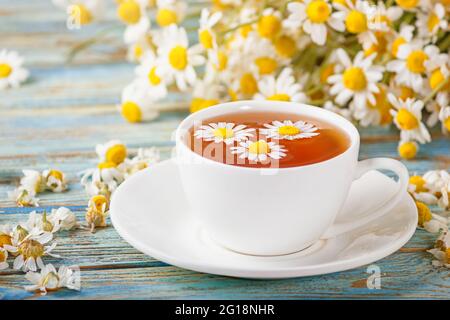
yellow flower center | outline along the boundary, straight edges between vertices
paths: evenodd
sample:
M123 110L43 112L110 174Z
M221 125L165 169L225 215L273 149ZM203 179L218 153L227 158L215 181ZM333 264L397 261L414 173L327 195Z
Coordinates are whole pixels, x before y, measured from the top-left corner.
M198 111L209 107L215 105L219 103L219 100L215 99L209 99L197 98L193 98L191 102L190 108L190 112L193 113Z
M169 62L173 68L177 69L178 70L184 70L186 67L188 63L188 59L187 52L186 48L182 46L176 46L170 50L169 55Z
M430 77L429 82L431 89L435 89L440 85L446 80L443 74L440 69L437 69L433 71ZM448 88L443 88L440 90L448 90Z
M411 9L416 7L418 3L419 0L396 0L396 2L401 8L406 9Z
M218 71L222 71L226 69L228 61L228 58L224 52L220 51L217 54L217 65L215 65L215 67Z
M6 255L4 251L5 250L0 250L0 262L5 262L6 260Z
M417 147L415 143L413 142L408 141L408 142L403 143L399 146L398 151L400 156L404 159L409 160L415 158L415 157L417 153Z
M270 148L267 142L263 140L258 140L258 141L251 143L248 149L249 151L249 153L256 154L265 154L270 153Z
M259 20L257 28L260 36L266 38L272 38L277 35L281 28L281 23L279 19L276 16L272 15L265 15Z
M339 4L343 6L346 6L347 8L347 4L346 0L333 0L332 3Z
M124 161L126 157L127 153L126 147L122 144L118 144L111 147L106 151L106 155L105 156L107 162L112 162L118 165Z
M418 210L418 225L421 227L423 227L425 222L427 222L431 220L432 219L432 215L430 210L428 206L424 203L422 202L416 201L416 205Z
M309 19L314 23L324 23L329 18L331 11L329 6L325 1L321 0L316 0L309 3L306 10L306 13Z
M213 46L213 37L210 31L206 29L205 30L199 31L199 40L205 49L211 49Z
M401 45L406 43L407 41L402 37L397 37L393 42L391 51L392 55L396 57L398 53L398 50Z
M241 27L240 26L239 31L240 35L244 38L247 38L248 35L253 29L251 25L246 25Z
M82 25L89 24L93 19L92 15L85 5L81 4L78 4L70 6L70 12L69 14L71 18L78 22Z
M281 135L286 135L291 136L299 134L301 132L300 129L294 126L286 125L287 126L282 126L278 128L278 133Z
M5 78L9 76L12 72L12 70L11 66L5 63L0 63L0 78Z
M287 101L287 102L291 101L291 99L289 95L281 93L277 94L275 94L267 98L267 100L276 101Z
M416 175L412 176L411 176L409 180L409 184L411 184L415 186L415 191L418 192L423 192L427 191L427 188L425 186L426 182L423 178L423 177Z
M434 13L432 12L429 17L427 23L427 27L429 32L433 32L433 31L437 25L438 25L440 21L438 16Z
M445 128L446 128L447 131L450 131L450 117L447 117L444 121L443 123Z
M347 16L345 20L346 27L349 32L352 33L361 33L367 30L367 18L365 14L361 12L356 10L352 10Z
M295 41L290 37L286 35L282 35L276 39L274 45L277 53L281 56L290 58L291 57L295 54L296 48Z
M178 22L178 18L176 12L172 10L165 8L161 8L163 9L159 9L156 18L156 20L159 26L164 27Z
M402 130L412 130L418 127L419 122L418 121L416 117L408 110L404 108L403 108L398 111L396 118L399 126Z
M234 133L232 129L224 128L218 128L214 130L214 136L218 138L226 139L231 138L234 136Z
M141 16L141 12L139 4L134 0L126 0L122 2L121 2L118 8L117 13L119 17L124 23L129 24L135 24L140 21Z
M25 261L29 258L33 258L35 259L44 255L44 246L39 242L35 240L30 239L22 242L19 247L18 250L21 255L23 255L23 257Z
M156 86L160 84L161 83L161 79L156 73L156 66L155 66L153 67L152 67L148 75L148 78L151 85Z
M255 79L251 73L246 73L241 77L240 82L240 90L243 94L248 95L253 95L257 92L258 88L257 83Z
M260 57L255 59L255 63L257 66L260 74L263 75L272 74L275 70L277 67L277 63L273 58L267 57Z
M411 52L407 58L406 63L407 68L412 72L415 73L421 73L425 72L425 68L424 63L428 58L428 56L421 50L416 50Z
M6 244L9 245L13 244L12 243L11 240L11 236L10 236L6 234L0 234L0 247L4 247L2 246Z
M143 53L143 49L141 45L135 45L134 48L134 57L138 60L140 59Z
M404 101L409 98L413 98L415 95L414 91L410 88L406 86L402 86L401 85L400 90L399 98L403 100Z
M98 164L98 168L102 170L103 169L108 169L118 167L116 166L118 165L113 162L103 161L105 162L102 162Z
M343 83L345 87L353 91L359 91L365 89L367 85L367 82L366 77L362 69L358 67L350 67L344 72L343 77Z
M95 195L97 196L93 196L90 200L91 203L93 204L97 211L103 211L104 209L105 204L107 204L107 198L103 195Z
M48 176L49 177L51 176L60 181L64 180L63 179L63 173L61 171L57 170L56 170L52 169L54 170L50 170Z
M128 121L132 123L134 123L142 121L142 113L140 108L136 103L129 101L126 102L122 104L121 113L124 118Z

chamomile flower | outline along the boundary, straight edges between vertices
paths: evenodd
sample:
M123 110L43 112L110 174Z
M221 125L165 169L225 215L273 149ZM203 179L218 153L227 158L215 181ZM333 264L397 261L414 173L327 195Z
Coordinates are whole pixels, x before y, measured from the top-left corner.
M60 227L59 223L54 222L54 223L50 222L47 216L46 212L45 212L41 215L42 214L37 214L36 211L32 211L29 215L27 221L22 226L27 230L32 231L38 233L48 233L46 232L54 233L58 231L59 231Z
M441 108L439 114L439 119L441 123L442 131L445 133L449 133L450 131L450 106L449 106Z
M444 266L445 267L450 268L450 234L447 230L442 233L437 240L434 248L427 251L428 252L432 254L432 255L437 259L432 261L433 266L440 267Z
M439 114L442 109L448 106L450 94L450 64L449 55L446 53L440 53L437 47L433 47L430 51L430 58L425 62L425 66L429 74L428 78L428 82L430 89L437 92L433 103L428 105L434 105L434 109L433 107L428 122L432 127L436 123L439 118Z
M156 148L152 147L150 148L139 148L136 155L130 159L127 159L119 166L124 175L125 180L126 179L133 174L154 164L158 162L160 158L159 152Z
M56 246L56 242L49 246L45 246L48 242L52 240L52 233L34 234L30 233L21 241L16 242L11 245L4 245L4 248L14 255L16 256L12 267L17 270L21 270L25 272L29 271L35 271L44 267L42 257L49 256L60 258L60 256L52 253L52 252Z
M158 56L160 57L161 69L161 73L168 76L169 79L174 79L178 88L182 91L186 90L189 86L194 86L197 76L194 67L201 65L205 62L205 58L201 54L202 50L202 46L199 44L189 47L188 38L184 28L180 28L173 24L163 30L162 35L155 40L158 46Z
M423 12L418 10L417 16L416 25L419 32L419 36L432 40L432 42L436 42L437 38L437 33L441 30L446 31L448 26L448 17L446 17L446 13L445 8L441 3L433 3L427 2L429 7Z
M167 94L166 85L162 82L156 84L158 80L161 81L156 73L156 70L150 69L149 73L147 78L140 77L135 80L124 88L122 92L121 103L117 107L124 119L131 123L136 123L153 120L159 115L159 110L155 108L154 102L159 99L162 99ZM150 85L152 80L156 85Z
M211 14L209 10L205 8L202 10L200 20L200 26L198 31L199 41L205 49L209 50L217 46L216 39L216 35L213 27L219 22L222 17L222 13L219 11Z
M339 12L332 12L332 8L328 1L329 0L306 0L302 2L292 2L288 3L287 8L289 12L289 17L284 23L287 28L302 28L304 32L310 35L313 42L319 45L324 45L327 38L327 25L338 31L344 31L345 27L343 21L343 14Z
M408 11L414 11L418 9L422 2L421 0L395 0L395 1L403 10Z
M418 225L423 228L427 231L432 233L436 233L442 231L446 231L448 228L448 219L436 214L432 213L429 208L425 203L416 200L416 204L418 211Z
M312 124L302 121L293 122L290 120L283 121L274 121L270 124L264 124L265 129L260 129L260 133L267 136L267 138L293 140L298 139L311 138L320 134L317 127Z
M443 170L433 170L424 174L423 178L426 182L426 185L430 192L436 196L438 200L436 204L440 207L445 210L450 210L450 200L449 202L450 194L450 175L447 171Z
M127 60L131 62L138 62L140 63L146 56L146 55L150 53L154 55L153 52L153 47L152 38L150 34L144 34L143 36L139 38L136 42L129 44L127 54Z
M210 78L206 77L202 80L197 80L192 94L192 98L190 106L190 112L195 112L209 107L220 103L220 95L223 90L223 86L213 79L208 79Z
M248 62L251 66L254 72L262 76L274 74L278 67L280 62L276 53L275 47L273 46L272 42L264 38L259 38L256 34L252 34L247 37L244 43L243 51L240 55L242 60L242 56L248 58Z
M11 225L7 224L3 225L0 225L0 248L4 248L3 247L5 244L10 245L12 244L12 235L13 229Z
M429 55L435 50L435 46L427 46L424 49L420 41L411 41L413 42L406 43L399 46L397 54L397 59L387 63L387 70L395 73L395 82L399 85L405 85L417 92L423 92L423 76L426 71L425 62L429 59Z
M78 266L73 266L69 267L65 266L61 266L57 272L55 268L52 264L47 264L42 268L40 272L29 272L25 275L26 279L33 283L32 285L28 285L24 287L27 291L39 291L42 295L46 295L48 291L55 291L61 288L66 288L79 291L81 287L80 282L80 270Z
M374 30L384 32L391 32L393 25L393 23L401 17L404 11L398 6L389 6L388 9L383 1L379 1L376 5L371 7L368 14L368 28Z
M187 7L186 2L178 0L157 0L157 7L158 9L156 15L156 21L160 27L166 27L172 24L179 24L183 20L186 13Z
M102 16L104 11L104 0L53 0L53 2L56 6L65 9L72 23L80 26L89 24L96 20Z
M205 141L214 141L214 143L219 143L223 142L227 145L233 144L235 141L239 142L243 140L246 140L253 136L254 129L248 128L244 125L236 125L233 123L220 122L218 123L211 123L207 125L202 125L199 129L195 131L194 135L197 139L201 139Z
M153 52L148 52L142 59L142 61L140 65L136 67L135 72L139 80L143 85L148 87L148 90L142 89L142 94L146 99L147 103L154 101L159 100L163 98L167 95L167 85L170 84L168 79L166 79L158 66L158 62L156 57ZM140 95L135 91L142 88L136 87L135 87L133 92L127 92L128 96L124 98L131 98L132 94ZM148 97L145 97L146 90L147 91L149 92Z
M28 70L22 67L23 59L18 53L14 51L9 51L4 49L0 51L0 91L9 87L15 88L19 87L21 83L27 79L29 74Z
M112 162L103 162L99 164L98 168L90 169L82 172L81 183L85 188L88 195L92 196L101 194L109 197L115 190L124 180L124 176L122 172L118 169L116 164Z
M391 113L394 119L394 122L401 131L401 140L408 140L406 141L414 140L422 143L431 142L431 137L426 127L422 122L422 110L424 106L423 101L419 100L407 99L406 101L398 100L391 92L388 96L389 101L395 109L391 109Z
M254 99L261 100L287 101L296 102L303 102L307 100L306 95L302 91L302 85L296 81L293 75L293 72L291 68L284 68L278 76L278 77L271 75L263 77L258 83L259 92L255 94Z
M57 209L52 209L50 215L48 215L47 220L53 225L58 226L58 230L71 230L77 227L78 223L77 224L77 219L74 213L69 209L65 207L61 207Z
M22 170L22 171L24 175L21 179L20 181L20 185L25 189L29 191L33 194L39 193L45 190L46 188L46 182L39 171L34 170L30 170L24 169L26 170Z
M106 218L109 213L109 206L108 199L103 195L97 195L92 197L89 201L87 210L85 215L85 219L92 233L98 227L106 227Z
M408 160L414 159L416 156L419 150L419 145L414 141L404 140L400 140L397 150L401 158Z
M284 147L273 142L268 142L262 139L257 141L252 141L248 140L239 143L239 146L230 148L232 154L237 154L240 159L247 159L250 161L260 162L264 162L270 159L278 160L286 156L286 149L282 148Z
M343 73L333 75L328 78L328 83L332 84L330 91L331 95L336 95L335 101L340 105L345 105L352 97L355 107L360 108L365 108L367 103L368 102L375 106L376 103L376 99L374 94L379 92L379 87L375 84L382 79L383 73L383 67L372 65L375 53L368 57L364 57L364 52L360 51L356 56L352 62L346 52L342 49L338 49L336 53L344 69Z
M8 193L8 198L13 201L20 207L35 207L39 206L39 198L35 198L35 192L28 189L22 186L21 186Z
M119 3L117 10L117 14L121 21L127 25L126 29L124 33L124 39L125 43L130 44L136 43L140 39L147 33L150 28L150 20L145 10L148 3L148 1L142 0L124 0Z
M96 152L101 162L114 163L112 164L118 165L126 159L127 155L127 149L125 145L119 140L111 140L104 144L96 144Z
M51 191L54 192L62 192L66 190L67 188L67 182L65 176L65 174L61 171L54 169L49 169L51 170L46 170L42 172L42 177L45 183L46 188Z
M408 192L418 201L431 205L435 205L437 202L437 197L430 191L428 182L420 175L412 175L409 179Z
M379 92L374 94L376 102L377 103L373 104L368 101L365 107L358 107L352 105L350 109L353 110L353 115L355 119L359 120L360 125L364 127L371 125L389 125L392 121L392 116L390 112L391 108L392 107L387 98L387 88L381 84L378 84Z
M282 29L282 17L280 12L272 8L265 8L257 24L257 31L260 37L270 39L274 39Z
M0 248L0 270L4 270L9 268L9 265L7 261L8 255L8 251L5 249L1 247Z

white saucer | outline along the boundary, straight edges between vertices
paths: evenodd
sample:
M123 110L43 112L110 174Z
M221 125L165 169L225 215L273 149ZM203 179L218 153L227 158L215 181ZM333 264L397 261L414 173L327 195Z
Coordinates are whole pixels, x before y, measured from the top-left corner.
M377 220L360 228L330 239L322 240L300 252L284 256L268 257L250 256L230 251L212 242L198 222L191 214L182 189L177 167L174 160L167 160L135 174L124 182L115 192L111 202L110 214L114 227L123 238L138 250L161 261L180 267L200 272L236 277L266 279L284 278L308 276L336 272L365 265L388 256L403 246L414 234L417 223L417 209L411 197L405 193L405 197L393 210ZM388 198L396 189L395 181L374 170L354 182L344 212L353 213L362 212L366 208L374 207Z

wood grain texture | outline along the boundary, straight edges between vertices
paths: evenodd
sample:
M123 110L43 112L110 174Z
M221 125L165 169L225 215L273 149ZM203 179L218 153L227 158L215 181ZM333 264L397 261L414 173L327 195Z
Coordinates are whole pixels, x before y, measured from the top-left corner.
M73 46L101 31L116 25L114 7L109 8L102 21L79 31L70 31L65 28L64 12L53 7L50 1L0 0L0 47L19 51L25 58L32 77L22 88L0 92L0 224L22 222L33 208L18 208L6 198L6 192L13 189L18 182L23 168L42 170L56 167L68 175L71 190L62 194L42 193L40 211L67 205L82 219L88 198L79 183L77 173L96 164L95 145L113 139L121 139L130 148L157 146L161 151L163 160L169 158L173 147L172 134L179 122L188 113L176 111L165 112L154 122L136 125L125 124L116 110L121 90L131 79L134 66L125 62L125 50L121 40L121 28L112 30L103 41L83 52L70 64L65 64L67 54ZM448 269L431 268L431 256L424 251L432 246L436 236L419 230L406 246L394 254L376 263L383 273L381 290L368 290L366 284L367 275L365 267L329 275L286 280L268 281L243 280L198 273L170 266L140 253L123 241L113 228L109 227L94 234L81 230L67 232L57 235L57 252L65 259L46 259L46 263L80 265L82 272L82 292L62 290L43 297L23 290L26 280L21 272L10 270L0 271L0 299L151 299L252 298L256 299L373 298L450 298L450 283ZM450 169L449 139L436 130L433 134L433 142L423 147L417 159L405 163L411 172L422 173L431 169ZM361 158L380 156L397 157L398 132L392 128L362 128ZM166 109L185 109L187 96L176 94L169 97L161 106Z

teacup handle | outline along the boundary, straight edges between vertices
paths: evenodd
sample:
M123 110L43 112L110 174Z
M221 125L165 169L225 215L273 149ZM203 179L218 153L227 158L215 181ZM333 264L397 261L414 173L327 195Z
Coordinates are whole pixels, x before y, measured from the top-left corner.
M354 180L359 179L364 174L373 169L383 169L393 171L398 177L398 187L396 192L390 199L374 209L367 210L372 213L362 213L363 218L355 219L354 221L338 223L331 226L321 238L324 239L331 238L364 225L382 216L388 212L403 198L408 186L409 176L407 169L402 163L396 160L387 158L373 158L371 159L363 160L358 162Z

